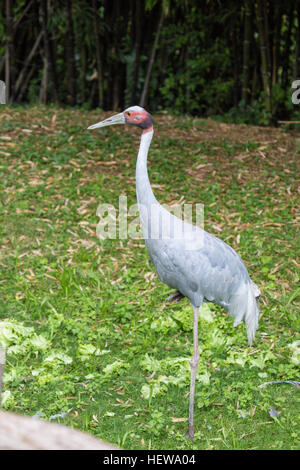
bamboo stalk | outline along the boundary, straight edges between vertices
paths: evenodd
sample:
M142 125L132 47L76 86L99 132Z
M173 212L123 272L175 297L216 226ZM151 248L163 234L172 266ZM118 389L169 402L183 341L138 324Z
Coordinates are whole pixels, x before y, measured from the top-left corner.
M263 0L257 0L257 20L258 26L260 47L261 57L261 71L263 84L265 95L265 103L266 111L271 114L271 97L269 80L268 65L268 56L266 38L266 34L264 21L263 8Z
M162 5L160 18L158 24L154 42L153 45L150 57L148 64L145 81L143 90L139 105L143 107L145 104L146 99L148 92L151 74L159 41L160 36L164 20L165 14L164 10Z
M10 0L6 0L6 40L5 63L5 72L6 94L6 103L9 103L10 96L11 74L11 42L12 38L11 23L11 2Z
M251 32L251 13L250 4L249 0L247 0L245 4L244 32L243 55L243 70L242 93L242 100L246 105L248 97L249 79L250 46Z
M39 46L41 39L43 35L43 31L41 31L36 40L26 60L22 70L16 82L15 87L15 91L16 95L19 90L20 86L24 79L25 73L36 52Z
M102 61L101 52L101 44L99 27L98 20L99 22L97 11L97 4L96 0L92 0L93 16L93 23L95 39L96 53L97 80L98 84L98 106L103 107L104 94L103 83Z

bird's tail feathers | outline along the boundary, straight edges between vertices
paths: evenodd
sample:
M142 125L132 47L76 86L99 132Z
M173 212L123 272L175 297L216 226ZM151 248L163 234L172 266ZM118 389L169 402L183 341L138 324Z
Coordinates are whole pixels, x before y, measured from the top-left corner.
M239 290L237 294L231 299L229 311L230 315L234 316L234 326L236 326L243 321L245 322L247 333L249 345L251 346L258 326L259 310L258 303L258 298L260 294L260 291L256 285L251 281L251 283L242 285Z
M254 294L257 299L260 297L261 293L261 292L257 285L251 280L250 279L252 290Z

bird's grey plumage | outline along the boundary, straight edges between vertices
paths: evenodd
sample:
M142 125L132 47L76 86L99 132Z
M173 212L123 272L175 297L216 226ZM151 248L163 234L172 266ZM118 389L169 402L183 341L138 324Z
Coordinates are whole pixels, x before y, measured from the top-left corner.
M169 212L157 202L151 188L147 171L147 155L153 133L150 131L142 135L136 169L136 186L141 222L144 231L146 247L160 279L169 286L177 290L183 295L190 299L193 306L200 307L203 302L212 302L225 308L234 319L235 326L244 321L246 325L249 344L252 343L258 324L258 307L256 299L260 293L259 289L250 279L247 269L238 254L227 244L213 235L199 228L186 223ZM172 237L175 232L178 236Z
M260 294L258 287L251 281L247 270L243 262L236 252L224 242L200 228L186 223L172 214L159 204L153 193L148 177L147 164L148 153L153 134L153 121L151 115L138 106L133 106L119 114L89 127L93 129L109 125L126 123L140 127L143 131L140 143L136 167L136 189L141 223L148 252L160 279L169 286L175 289L175 294L169 296L168 300L177 300L184 296L190 299L193 309L193 355L191 361L191 376L189 414L189 428L188 437L194 437L194 396L197 366L199 361L198 338L198 310L203 302L212 302L225 308L234 319L234 325L238 325L241 321L245 322L250 346L258 326L258 317L259 313L257 299Z

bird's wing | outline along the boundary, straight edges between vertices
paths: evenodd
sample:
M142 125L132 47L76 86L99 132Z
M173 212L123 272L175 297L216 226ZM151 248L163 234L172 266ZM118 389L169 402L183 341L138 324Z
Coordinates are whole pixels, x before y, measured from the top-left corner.
M185 237L172 239L148 240L147 245L148 250L161 280L170 286L177 289L183 294L198 303L204 299L218 303L226 307L230 300L230 296L237 288L242 281L249 282L249 278L247 270L241 259L234 250L221 240L201 229L191 231L187 231Z

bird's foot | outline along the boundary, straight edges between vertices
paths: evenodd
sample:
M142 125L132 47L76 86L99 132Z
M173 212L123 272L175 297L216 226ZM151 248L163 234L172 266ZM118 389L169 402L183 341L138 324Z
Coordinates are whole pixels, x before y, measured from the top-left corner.
M177 302L184 298L184 295L180 293L182 292L176 291L175 291L166 298L166 302Z
M194 429L193 427L189 427L189 429L187 433L186 434L186 438L191 439L195 438L194 437Z

